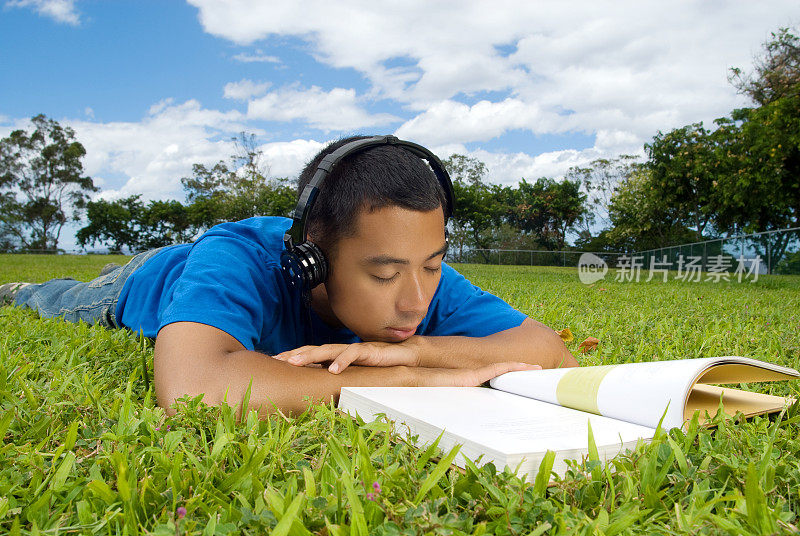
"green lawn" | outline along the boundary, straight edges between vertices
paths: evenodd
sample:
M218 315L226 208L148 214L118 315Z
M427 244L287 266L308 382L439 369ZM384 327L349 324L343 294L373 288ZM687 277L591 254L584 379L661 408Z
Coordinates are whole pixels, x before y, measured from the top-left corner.
M510 472L487 466L478 471L449 469L442 454L417 450L392 433L385 422L360 426L322 405L292 420L279 416L260 422L253 413L237 423L232 409L210 408L188 399L177 417L167 418L143 383L143 361L152 376L152 343L126 333L38 319L33 312L4 307L0 317L0 533L43 534L260 534L272 528L274 534L504 534L583 533L587 534L672 533L793 533L800 513L800 412L793 408L783 416L740 422L718 419L718 429L673 430L601 467L588 460L548 487L525 484ZM800 276L761 277L757 283L601 282L591 286L580 284L575 269L456 265L471 281L555 329L568 327L575 335L571 350L589 335L602 341L595 352L579 358L583 365L735 354L800 368ZM120 260L103 256L0 256L0 283L18 280L41 281L51 277L92 278L105 263ZM800 384L744 385L745 389L800 397Z

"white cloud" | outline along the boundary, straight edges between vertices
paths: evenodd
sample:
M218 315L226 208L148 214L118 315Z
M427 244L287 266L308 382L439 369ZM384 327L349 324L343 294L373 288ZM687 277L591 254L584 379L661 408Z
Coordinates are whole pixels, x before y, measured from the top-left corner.
M280 58L270 55L266 55L258 51L254 54L239 53L233 56L232 55L232 59L244 63L271 63L280 64L281 62Z
M484 100L470 106L451 100L442 101L433 105L398 128L396 132L398 137L412 139L427 144L460 143L491 140L509 130L524 129L534 132L553 131L552 127L544 127L545 118L536 104L528 105L517 99L510 98L496 103Z
M308 89L293 87L281 88L249 102L247 115L249 119L258 119L274 121L289 121L300 120L312 127L328 132L333 131L345 131L388 124L398 122L399 118L386 113L371 114L362 107L354 89L335 88L329 91L314 86Z
M141 193L144 200L173 198L184 199L180 178L191 175L193 163L212 165L220 160L227 161L236 150L233 138L243 131L263 137L265 132L246 123L242 112L204 109L195 99L180 103L167 99L153 105L145 116L138 122L113 122L103 123L80 119L60 118L58 122L75 130L77 140L83 144L87 152L83 160L85 173L104 189L98 196L107 199L115 199ZM272 141L259 145L271 176L295 179L303 167L327 142L308 139L296 139L285 141ZM0 125L0 138L7 136L13 129L31 130L30 120L25 118L11 119L5 118L9 123Z
M224 97L226 98L240 100L247 100L252 97L263 95L272 84L269 82L256 83L248 79L243 79L237 82L231 82L225 85L224 90Z
M206 31L241 45L251 45L269 37L292 37L302 39L317 60L333 68L357 70L371 86L365 94L370 99L384 98L420 113L398 128L398 133L439 144L487 141L511 130L525 129L537 135L559 132L583 132L597 137L599 151L630 150L649 140L657 132L701 120L707 122L747 103L726 81L729 67L751 65L752 58L771 31L800 19L800 5L794 0L719 4L704 2L667 3L624 1L615 3L499 0L490 6L480 0L454 0L434 3L412 0L399 6L352 0L334 3L312 0L300 4L286 0L188 0L199 9L199 20ZM268 104L268 115L280 118L277 102ZM330 128L340 128L338 122L322 121Z
M318 142L313 140L297 139L292 141L267 143L258 147L263 153L265 161L269 164L269 174L274 177L287 177L291 179L297 178L300 172L307 162L311 160L328 142Z
M470 151L464 146L459 144L431 145L433 152L443 159L453 154L460 154L475 158L486 164L487 170L486 180L491 183L514 186L523 178L531 182L541 177L562 178L570 168L576 166L584 166L593 160L604 156L602 152L595 148L590 148L582 150L568 150L554 151L533 155L520 152L515 153L488 151L481 149Z
M39 14L53 19L58 22L76 26L80 24L80 17L75 9L74 0L10 0L5 3L6 7L19 8L31 8Z
M87 173L104 185L103 198L116 198L142 193L144 199L183 198L180 178L190 175L193 163L211 164L219 160L228 158L234 149L231 137L244 130L254 131L245 124L243 114L237 111L224 112L202 108L198 101L192 100L177 104L168 99L153 106L140 122L118 122L102 123L80 120L64 120L60 122L70 125L76 132L77 139L86 147L87 154L83 162Z

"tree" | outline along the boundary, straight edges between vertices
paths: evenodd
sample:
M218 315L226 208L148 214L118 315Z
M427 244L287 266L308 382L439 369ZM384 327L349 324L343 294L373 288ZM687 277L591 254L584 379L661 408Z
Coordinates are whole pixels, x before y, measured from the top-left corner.
M639 251L674 244L696 241L698 237L696 231L691 231L685 224L679 209L672 205L663 202L660 191L654 184L651 170L645 166L630 175L616 188L609 207L610 217L613 225L607 232L606 237L615 248L630 251Z
M114 201L108 201L101 199L87 203L87 217L90 223L77 231L76 237L79 245L84 248L88 245L94 246L96 244L107 245L113 253L121 253L126 246L133 252L141 250L142 220L145 209L139 194Z
M715 206L715 179L717 175L718 154L716 150L716 140L710 131L704 128L702 122L675 129L667 133L659 132L645 148L648 155L649 187L662 204L670 208L677 223L687 227L694 227L700 237L712 219Z
M771 34L771 40L764 43L762 54L754 60L754 71L748 75L738 68L731 69L730 81L740 92L749 96L759 107L734 110L729 118L721 118L719 133L725 139L726 150L724 155L725 173L720 176L719 187L727 202L720 207L718 218L720 227L749 232L755 232L800 225L800 40L797 29L785 27Z
M196 227L204 229L225 221L235 221L259 215L272 215L287 216L296 204L295 188L287 178L268 178L268 167L263 161L263 154L256 146L254 136L241 133L239 137L234 139L236 146L236 152L231 158L231 166L221 160L209 168L202 164L194 164L192 176L181 179L189 204L189 218Z
M785 97L797 96L800 92L800 38L796 35L797 29L785 27L771 33L772 40L764 44L764 53L754 61L754 73L746 74L739 68L731 68L729 80L739 92L748 95L757 105L765 105Z
M523 178L516 189L509 191L509 211L507 215L509 222L523 232L531 234L545 249L564 249L566 241L566 234L579 220L586 210L585 204L586 196L580 191L581 185L577 180L556 181L548 178L541 178L530 184Z
M145 207L138 194L130 197L112 201L100 200L88 202L87 216L89 223L78 231L76 236L80 247L98 244L108 246L113 253L121 253L126 246L133 253L163 246L190 241L194 234L194 230L191 224L187 207L175 200L163 201L152 201Z
M168 200L166 201L151 201L142 213L141 222L141 237L139 242L138 249L143 250L156 248L174 244L190 242L195 233L190 217L190 210L177 200Z
M67 221L80 219L81 212L89 198L89 194L98 190L93 184L92 179L83 175L83 166L81 160L86 153L83 145L76 140L74 131L43 115L37 115L31 119L33 131L15 130L7 137L0 140L0 191L7 190L0 198L0 236L11 237L17 246L32 249L53 250L57 249L60 232Z
M488 171L485 164L481 161L475 158L459 154L453 154L442 162L446 169L452 181L470 185L476 185L481 184Z
M459 258L463 258L465 248L490 249L495 243L490 231L502 222L506 210L503 201L503 188L498 185L488 185L482 181L488 170L484 163L474 158L463 155L454 154L442 162L450 177L453 185L455 209L451 221L453 231L450 238L451 246L459 250ZM487 252L481 251L485 261L489 261Z
M587 209L578 223L584 236L591 237L592 233L591 228L593 224L597 223L605 228L610 227L609 207L615 188L638 168L637 157L632 155L621 155L611 159L597 159L591 162L585 167L576 166L569 169L565 178L580 183L582 192L586 195Z

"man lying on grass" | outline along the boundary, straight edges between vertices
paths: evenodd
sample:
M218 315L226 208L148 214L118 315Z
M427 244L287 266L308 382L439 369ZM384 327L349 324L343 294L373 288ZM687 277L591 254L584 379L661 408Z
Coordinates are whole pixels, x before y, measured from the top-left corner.
M452 186L439 161L425 149L390 137L359 143L366 138L350 138L331 143L306 166L299 179L300 203L295 213L300 223L282 217L257 217L213 227L193 243L170 246L136 255L128 264L87 283L62 278L37 285L6 284L5 294L17 305L37 310L41 316L126 328L156 339L154 361L156 394L159 404L173 413L176 398L203 393L206 404L239 403L252 381L250 405L268 411L300 412L309 400L326 401L338 397L341 386L475 386L507 371L578 365L557 334L551 329L516 310L498 298L475 287L442 260L447 250L446 216L452 214Z

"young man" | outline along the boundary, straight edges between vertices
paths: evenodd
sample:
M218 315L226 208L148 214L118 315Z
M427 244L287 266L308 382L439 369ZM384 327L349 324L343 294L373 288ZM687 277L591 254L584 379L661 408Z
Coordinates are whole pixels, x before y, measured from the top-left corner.
M289 413L303 411L309 402L336 398L342 386L377 385L421 386L478 385L506 371L578 365L556 333L481 290L442 262L447 249L445 216L453 210L448 178L432 168L414 151L393 139L352 153L334 164L320 185L319 194L300 203L308 208L307 237L321 257L311 267L328 266L321 283L305 290L292 284L281 265L284 237L293 222L287 218L261 217L215 226L193 243L144 252L127 264L87 284L63 279L19 289L14 303L36 309L43 315L127 328L156 339L154 362L156 395L160 405L172 413L175 400L183 396L203 394L206 404L239 403L251 385L250 405L265 411L280 410ZM299 194L326 165L324 158L365 138L348 138L329 145L309 163L299 178Z

